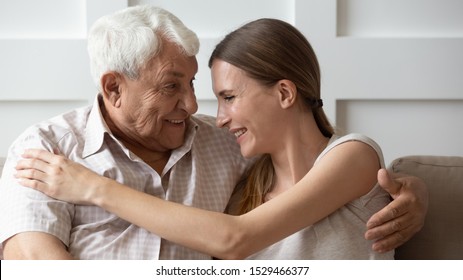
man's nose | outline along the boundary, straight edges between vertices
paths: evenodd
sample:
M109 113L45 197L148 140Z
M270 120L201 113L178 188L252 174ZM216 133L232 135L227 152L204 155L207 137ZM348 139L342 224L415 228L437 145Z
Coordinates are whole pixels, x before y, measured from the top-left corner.
M193 114L197 112L198 108L198 106L195 94L193 89L189 89L185 91L180 102L180 105L182 108L183 109L190 114Z

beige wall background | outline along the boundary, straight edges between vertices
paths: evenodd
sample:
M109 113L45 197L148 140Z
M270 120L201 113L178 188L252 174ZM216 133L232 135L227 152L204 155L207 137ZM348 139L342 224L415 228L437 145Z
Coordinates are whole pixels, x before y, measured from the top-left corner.
M0 0L0 125L2 132L0 139L0 156L6 156L9 145L29 125L76 107L87 105L93 100L96 90L90 78L86 48L87 29L100 16L128 6L149 3L161 6L174 13L199 35L201 42L196 90L199 103L199 113L215 115L216 103L211 90L207 59L215 44L228 32L248 21L262 17L279 18L294 24L309 38L319 58L322 71L322 95L329 118L341 131L363 133L375 139L382 147L387 164L395 157L412 154L463 155L461 140L463 136L463 43L463 1L452 0L235 0L40 0Z

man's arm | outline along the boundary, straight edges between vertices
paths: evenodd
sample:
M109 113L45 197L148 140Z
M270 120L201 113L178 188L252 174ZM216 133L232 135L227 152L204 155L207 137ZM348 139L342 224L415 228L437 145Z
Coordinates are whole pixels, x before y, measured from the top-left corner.
M25 260L68 260L73 259L72 255L66 250L66 246L57 238L51 234L40 232L23 232L15 235L4 242L3 255L4 259Z
M423 227L428 207L428 191L424 182L419 178L412 176L397 174L390 174L384 169L378 170L378 182L391 196L394 200L389 204L370 218L367 224L367 231L364 237L369 240L376 240L373 245L373 250L380 252L384 252L398 247L407 241Z

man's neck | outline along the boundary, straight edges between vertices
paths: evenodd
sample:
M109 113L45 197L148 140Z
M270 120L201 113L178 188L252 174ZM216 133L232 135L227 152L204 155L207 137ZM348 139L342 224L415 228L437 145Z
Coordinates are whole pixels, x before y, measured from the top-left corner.
M171 151L159 152L150 150L142 146L137 146L120 139L121 141L126 147L128 149L140 158L146 163L150 166L160 175L161 175L171 155Z
M161 175L169 159L171 154L171 150L165 151L154 151L142 145L131 142L123 137L120 137L119 129L117 127L113 122L108 111L106 110L104 102L100 102L100 108L103 118L111 132L126 148L136 155L146 163L152 167L159 175Z

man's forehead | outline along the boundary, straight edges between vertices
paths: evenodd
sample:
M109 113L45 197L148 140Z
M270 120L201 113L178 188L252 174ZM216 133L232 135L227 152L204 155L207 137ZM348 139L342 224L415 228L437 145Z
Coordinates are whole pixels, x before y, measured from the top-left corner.
M164 76L168 76L172 77L181 78L187 76L194 75L198 72L198 67L197 62L195 57L184 57L186 56L181 57L177 56L178 57L173 57L161 59L160 57L154 58L151 65L151 69L156 71Z
M172 71L168 70L164 72L165 75L170 76L171 76L179 78L185 77L185 73L184 72L174 71Z

